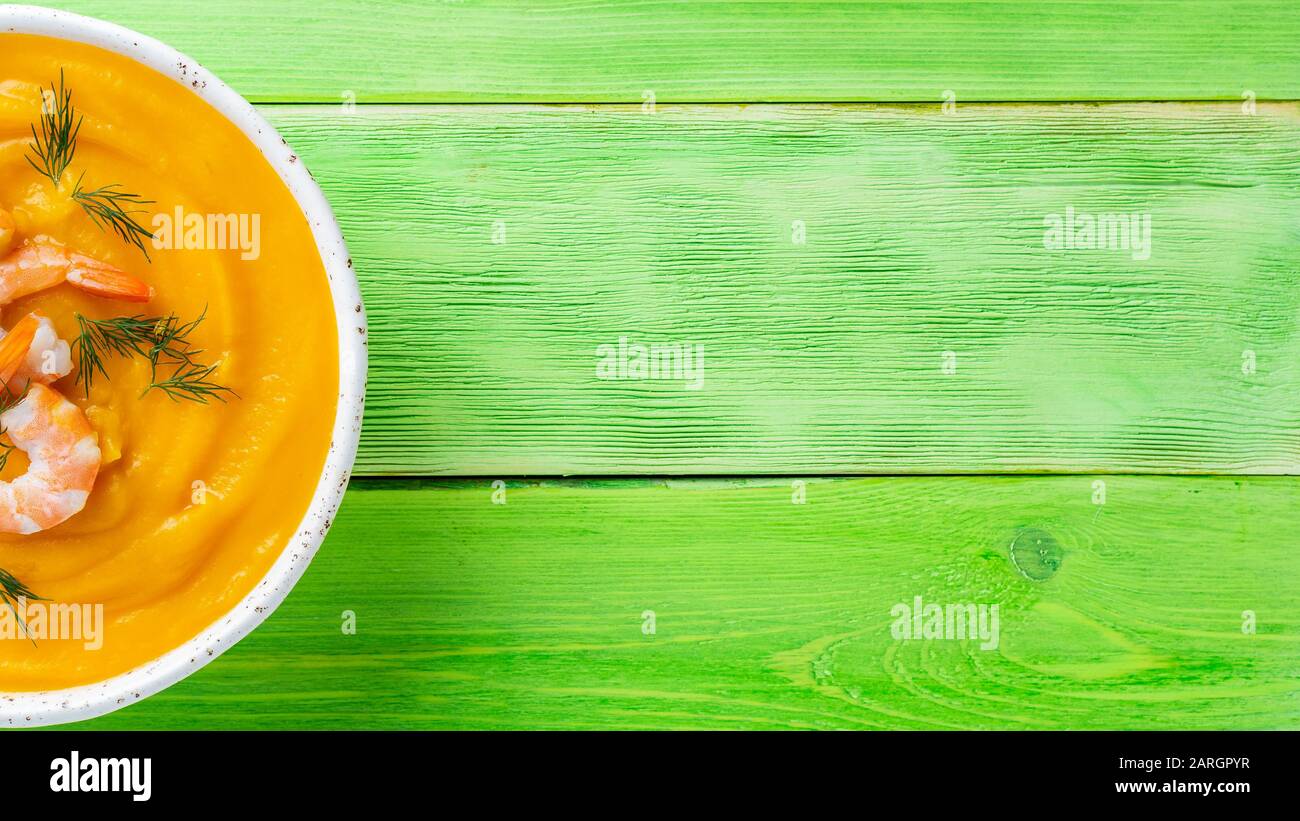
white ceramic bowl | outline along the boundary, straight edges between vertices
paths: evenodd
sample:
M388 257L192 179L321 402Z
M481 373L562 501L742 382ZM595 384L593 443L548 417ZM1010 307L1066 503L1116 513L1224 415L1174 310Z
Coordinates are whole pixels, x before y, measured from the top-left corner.
M126 56L175 79L239 127L269 161L298 202L309 223L330 282L338 332L339 391L330 452L311 503L293 539L285 547L273 567L246 598L193 639L146 664L103 682L56 691L0 694L0 727L56 724L94 717L136 702L176 682L213 660L260 624L278 606L298 580L320 546L344 494L356 452L361 423L366 371L366 324L359 289L339 227L324 196L302 163L289 161L294 152L246 100L190 58L160 42L114 24L64 12L30 6L0 5L0 33L37 34L89 44Z

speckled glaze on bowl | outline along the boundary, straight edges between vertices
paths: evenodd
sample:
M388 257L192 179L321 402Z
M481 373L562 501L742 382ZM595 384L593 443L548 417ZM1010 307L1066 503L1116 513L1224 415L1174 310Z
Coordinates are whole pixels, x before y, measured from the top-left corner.
M64 12L30 6L0 5L0 33L36 34L89 44L126 56L182 83L243 131L267 159L298 202L310 226L330 284L338 334L339 392L330 450L311 503L299 527L268 573L240 603L190 641L131 671L94 684L47 692L0 693L0 727L49 725L88 719L136 702L171 685L208 663L257 627L280 604L303 573L323 541L345 491L356 451L361 423L365 385L367 327L359 289L342 235L327 201L306 168L281 137L245 99L191 59L160 42L113 24Z

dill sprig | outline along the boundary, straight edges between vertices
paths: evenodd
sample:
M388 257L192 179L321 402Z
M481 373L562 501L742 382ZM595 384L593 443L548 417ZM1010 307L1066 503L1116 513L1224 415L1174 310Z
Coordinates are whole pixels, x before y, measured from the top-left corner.
M239 397L234 391L215 382L210 378L218 366L202 364L194 359L204 352L191 346L189 337L206 317L206 309L195 319L184 323L174 313L166 316L126 316L100 320L75 314L80 330L72 345L78 368L76 383L84 384L87 397L96 374L108 378L104 360L110 356L143 358L150 363L150 384L141 395L157 389L175 401L183 399L203 403L211 399L226 402L226 394ZM171 372L160 376L160 372L167 369Z
M30 148L35 157L27 156L28 163L39 173L48 178L57 186L75 154L77 140L83 118L77 115L72 105L72 93L64 86L64 75L61 68L57 90L51 83L50 97L43 99L39 135L35 124L31 126L32 141Z
M36 594L22 582L7 571L0 567L0 603L8 607L16 620L22 627L23 631L35 646L35 640L31 638L28 626L18 613L16 606L20 599L25 600L43 601L47 600Z
M139 349L139 338L149 332L146 328L138 327L133 318L123 317L113 320L92 320L77 312L75 316L78 323L78 334L71 344L72 350L77 359L78 372L75 380L77 384L84 384L87 398L97 373L107 378L107 373L103 360L106 355L128 356Z
M33 168L58 186L76 151L78 135L84 119L72 106L72 92L64 85L64 72L60 70L58 88L51 84L49 97L43 100L39 134L35 124L31 126L32 142L29 147L33 155L26 158ZM84 171L78 179L71 196L101 230L113 232L125 242L136 247L149 259L145 241L153 239L153 233L139 223L133 215L146 212L136 206L154 204L139 195L125 191L120 184L110 184L91 189L84 186Z
M235 395L233 391L209 379L217 366L190 362L180 363L171 375L161 380L155 379L144 393L154 389L162 390L172 401L188 400L206 404L211 397L223 402L227 401L223 393Z
M147 200L136 194L123 191L119 184L110 184L91 190L83 188L84 172L75 186L72 197L101 230L114 232L125 242L134 246L144 254L147 261L150 257L144 241L153 239L155 234L137 222L133 215L148 212L131 206L153 204L153 200Z

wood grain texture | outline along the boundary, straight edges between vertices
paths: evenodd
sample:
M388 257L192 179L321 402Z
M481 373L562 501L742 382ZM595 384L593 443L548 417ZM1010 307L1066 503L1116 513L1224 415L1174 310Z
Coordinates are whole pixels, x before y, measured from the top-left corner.
M949 117L931 108L838 106L661 107L651 116L634 107L374 107L349 117L310 107L266 109L327 190L351 245L371 321L371 376L360 473L477 475L1002 472L1294 472L1300 452L1300 219L1300 118L1293 104L1265 105L1250 117L1231 104L1083 106L970 106ZM705 358L701 390L687 390L687 380L598 379L599 345L633 342L701 344ZM1150 217L1150 250L1047 250L1044 218L1070 210ZM804 225L806 243L792 242L796 221Z
M1294 472L1300 452L1300 220L1300 117L1294 104L1264 105L1246 117L1239 101L1300 98L1300 19L1291 0L1197 3L1121 0L1073 2L497 2L75 0L54 5L120 22L184 50L256 102L281 129L320 179L349 237L371 318L371 381L358 473L471 475L903 472ZM310 571L266 624L211 666L153 698L77 728L839 728L1300 729L1300 478L1074 475L806 479L798 506L792 479L511 481L499 506L487 480L358 480ZM1042 219L1069 209L1151 215L1152 253L1046 251ZM704 344L705 382L597 380L595 348L626 336L635 343ZM966 640L899 641L890 634L896 605L998 604L997 649ZM1215 105L970 106L974 101L1227 100ZM924 102L920 107L673 105L669 103ZM385 103L632 103L626 106L381 106ZM356 612L357 635L341 632L342 611ZM950 117L938 108L948 90L959 104Z
M1041 3L931 0L887 2L778 2L773 0L573 2L566 0L297 0L219 0L180 4L167 0L71 0L50 5L112 20L159 38L184 51L255 101L338 102L346 92L363 102L639 102L648 90L662 101L939 101L951 89L960 101L1238 99L1249 90L1262 99L1300 98L1300 19L1291 0L1184 2L1177 0L1095 0Z
M202 725L214 728L1300 728L1300 552L1300 480L1283 477L1105 477L1105 504L1094 505L1094 477L921 477L807 481L805 504L793 505L791 480L625 480L509 484L499 506L486 480L354 486L322 551L294 592L264 626L210 667L147 701L78 727L159 728ZM959 640L895 641L890 610L920 595L925 603L1000 605L997 649ZM1056 570L1010 546L1030 530L1047 535ZM341 632L343 610L356 612L356 635ZM1242 633L1244 610L1256 617L1254 634ZM647 609L655 612L655 634L641 630Z

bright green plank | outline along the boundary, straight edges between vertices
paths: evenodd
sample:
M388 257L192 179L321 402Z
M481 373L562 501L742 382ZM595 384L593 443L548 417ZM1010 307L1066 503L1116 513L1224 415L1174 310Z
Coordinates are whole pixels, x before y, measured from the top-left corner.
M1150 0L1091 0L1087 2L997 2L934 0L887 2L720 2L661 0L574 3L567 0L449 0L300 0L176 3L171 0L74 0L53 5L113 20L167 41L205 64L254 100L332 102L349 92L362 102L404 101L639 102L648 90L664 101L937 101L950 89L961 100L1090 100L1237 99L1250 90L1263 100L1300 98L1300 20L1292 0L1193 2Z
M790 480L510 484L503 505L493 505L489 483L465 480L403 489L353 489L320 556L282 608L255 634L209 667L167 692L87 726L106 728L560 728L1300 728L1300 480L1284 478L1107 477L1104 505L1095 505L1092 476L1019 478L971 477L810 480L804 505L793 505ZM988 650L957 640L897 642L890 636L890 609L917 596L936 604L978 603L999 605L999 647ZM1030 528L1049 534L1059 547L1060 567L1050 573L1017 548L1022 574L1008 554L1012 541ZM342 635L339 615L350 608L357 615L357 635ZM655 611L655 635L641 632L645 610ZM1243 611L1255 613L1256 633L1243 634Z
M1294 104L1265 106L1249 117L1230 104L967 107L948 117L933 109L795 106L662 107L652 116L631 107L375 107L350 117L309 107L267 109L324 184L350 240L371 320L371 378L359 469L362 473L429 474L1063 472L1295 472L1300 451L1300 119ZM702 390L685 390L683 381L609 381L597 379L597 349L626 335L633 343L700 343L706 356ZM1132 251L1049 251L1044 248L1044 217L1067 210L1148 214L1151 220L1151 258L1134 260ZM796 219L806 224L806 245L791 242ZM956 355L956 373L944 373L944 351ZM1255 373L1242 373L1246 352L1254 352Z

